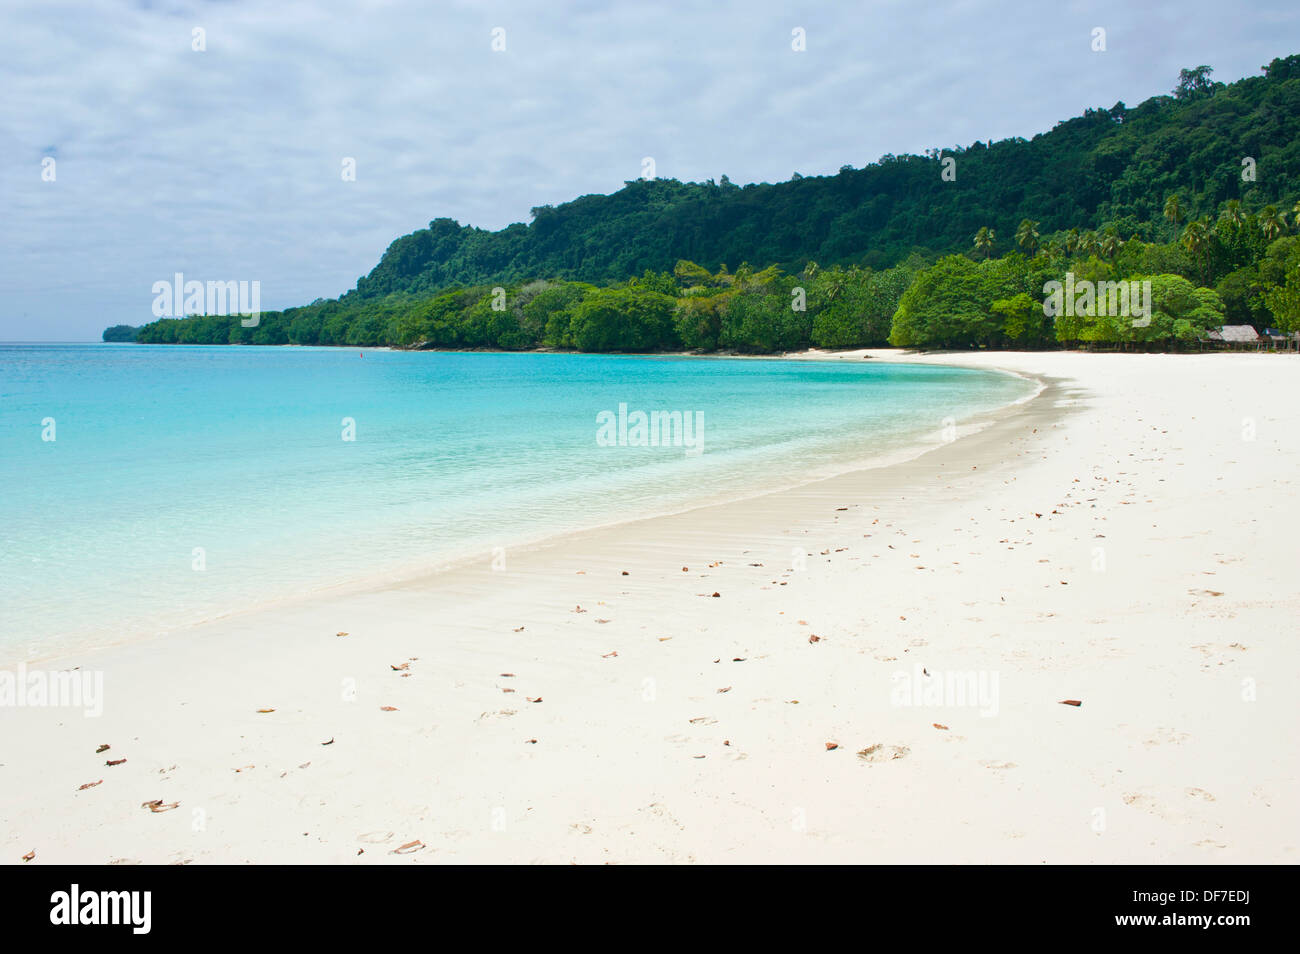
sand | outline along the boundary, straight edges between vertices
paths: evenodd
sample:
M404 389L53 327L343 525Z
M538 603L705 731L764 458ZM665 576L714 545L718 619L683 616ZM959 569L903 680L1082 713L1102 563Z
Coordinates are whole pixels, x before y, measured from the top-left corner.
M1300 697L1300 506L1300 360L1276 355L975 354L919 356L873 351L871 360L918 360L1011 370L1044 381L1043 393L909 462L848 474L780 493L570 536L450 572L373 591L335 593L40 665L104 673L103 716L61 708L0 708L0 861L35 863L541 863L770 862L1247 863L1295 861L1300 833L1296 699ZM814 358L864 361L860 352Z

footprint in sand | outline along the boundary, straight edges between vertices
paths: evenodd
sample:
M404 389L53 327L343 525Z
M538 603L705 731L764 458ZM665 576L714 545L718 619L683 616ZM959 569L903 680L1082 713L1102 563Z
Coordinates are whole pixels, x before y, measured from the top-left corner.
M1173 820L1176 816L1168 811L1166 807L1158 800L1151 796L1139 793L1128 793L1122 797L1125 804L1163 819L1168 820Z
M381 844L390 840L395 834L391 831L372 831L358 836L357 841L368 844Z
M1214 796L1205 790L1198 788L1187 788L1186 793L1188 797L1212 802L1216 800Z
M1165 744L1180 744L1190 736L1184 732L1179 732L1171 728L1165 727L1160 727L1152 734L1153 735L1142 743L1146 746L1149 747Z
M978 764L995 771L1003 771L1016 768L1017 764L1013 762L990 760L983 760Z
M638 810L638 814L644 813L648 813L654 818L675 827L679 830L684 831L686 827L661 803L651 803L650 805Z
M903 758L909 754L910 750L907 746L901 746L878 744L873 744L858 752L857 757L864 761L874 763L885 762Z

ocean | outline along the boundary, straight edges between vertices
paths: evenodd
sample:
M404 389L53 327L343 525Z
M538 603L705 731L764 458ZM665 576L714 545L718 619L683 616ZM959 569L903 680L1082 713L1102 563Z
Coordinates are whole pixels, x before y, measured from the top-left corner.
M410 577L461 560L489 560L510 547L567 531L643 517L807 482L916 446L964 420L1027 396L1035 385L1008 375L963 369L884 363L570 354L409 352L315 348L203 347L90 344L0 344L0 661L48 655L170 630L216 616L342 583Z

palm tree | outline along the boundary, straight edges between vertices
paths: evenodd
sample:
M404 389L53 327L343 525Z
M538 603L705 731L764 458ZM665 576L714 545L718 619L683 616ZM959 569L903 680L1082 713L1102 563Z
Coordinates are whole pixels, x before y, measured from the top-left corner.
M836 266L826 272L827 277L826 292L826 301L831 302L838 298L846 285L848 276L843 269Z
M1225 208L1220 215L1219 221L1226 224L1234 234L1245 224L1245 215L1242 211L1240 200L1232 199L1227 202Z
M1285 214L1279 212L1275 206L1269 204L1261 212L1259 216L1259 226L1265 237L1271 241L1280 235L1286 228Z
M1183 221L1185 214L1180 202L1178 195L1175 193L1168 196L1164 208L1164 217L1172 223L1175 227Z
M1195 258L1203 258L1208 253L1209 237L1209 229L1205 221L1199 220L1189 222L1182 235L1181 242ZM1202 261L1202 273L1203 285L1205 278L1205 263Z
M1026 218L1019 224L1016 234L1016 241L1020 248L1028 255L1032 257L1038 246L1040 237L1036 227L1041 223Z
M995 240L995 231L987 227L980 227L974 239L973 245L976 249L984 252L986 261L991 253L991 249Z
M1113 228L1107 230L1101 242L1100 249L1103 257L1112 260L1125 243Z
M1064 245L1067 255L1073 256L1079 247L1080 236L1078 228L1073 228L1066 234Z
M1081 254L1087 256L1096 254L1100 246L1097 235L1094 231L1088 230L1079 238L1078 247Z

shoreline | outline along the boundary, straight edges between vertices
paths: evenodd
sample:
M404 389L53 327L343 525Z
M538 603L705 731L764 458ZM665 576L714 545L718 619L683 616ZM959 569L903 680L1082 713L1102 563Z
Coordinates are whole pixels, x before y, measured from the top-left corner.
M771 494L580 532L553 544L509 552L504 572L482 565L362 593L329 596L67 659L106 677L102 718L50 709L0 710L13 745L1 769L4 862L35 848L36 863L453 862L1295 862L1298 785L1288 705L1300 683L1289 627L1300 604L1286 584L1299 439L1294 424L1295 383L1255 355L1208 356L1221 377L1205 378L1195 357L999 353L963 359L992 370L994 360L1047 382L1044 390L980 431L895 465L840 474ZM898 700L899 683L925 680L982 673L997 697L987 706ZM105 742L129 763L108 769L93 750ZM156 815L137 806L160 796L180 810ZM1243 443L1239 419L1252 414L1258 437ZM1250 704L1241 699L1247 677L1259 688ZM1249 510L1263 494L1281 506ZM424 847L395 855L412 838Z
M298 605L311 600L342 598L384 590L396 585L433 585L442 577L490 557L481 550L462 549L449 555L344 580L322 582L296 594L260 599L201 618L151 631L138 630L112 640L85 632L52 635L57 647L51 652L19 658L0 657L0 668L19 664L50 663L131 644L178 637L199 628ZM806 485L852 473L892 467L930 453L939 447L931 432L917 432L884 452L869 453L832 464L833 472L764 487L738 496L732 491L715 491L688 503L674 504L668 509L591 525L554 530L539 530L527 537L503 541L505 549L513 551L543 549L564 543L570 537L794 491ZM955 440L961 440L990 425L1019 406L1039 398L1047 385L1040 378L1000 368L988 370L1024 380L1036 386L1035 391L1006 405L970 415L955 425ZM863 352L824 352L812 349L790 355L665 355L670 357L733 358L748 360L840 361L842 354L857 356ZM891 349L884 359L887 363L917 364L934 363L909 360L911 351L896 357ZM402 349L376 348L367 350L393 351ZM480 353L509 353L484 350ZM645 357L654 355L626 355L630 357Z

